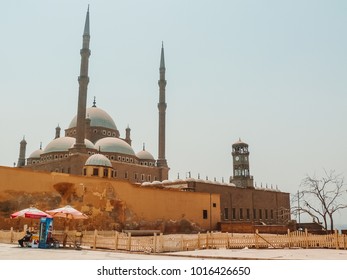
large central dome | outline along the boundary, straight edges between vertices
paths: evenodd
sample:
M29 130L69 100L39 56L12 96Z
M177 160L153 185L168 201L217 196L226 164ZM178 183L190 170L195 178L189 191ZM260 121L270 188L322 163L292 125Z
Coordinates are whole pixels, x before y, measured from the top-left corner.
M117 130L116 124L108 113L101 109L93 106L94 107L87 108L86 113L86 117L90 119L91 121L90 126L93 127L102 127ZM77 126L77 114L72 120L70 123L69 128L73 128Z

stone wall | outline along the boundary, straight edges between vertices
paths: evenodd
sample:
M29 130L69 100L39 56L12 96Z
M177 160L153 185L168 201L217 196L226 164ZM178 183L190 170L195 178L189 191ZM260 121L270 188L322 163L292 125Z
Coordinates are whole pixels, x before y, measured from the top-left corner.
M193 232L215 230L220 219L220 195L195 192L186 192L175 190L159 189L151 187L141 187L124 180L109 179L72 175L60 173L51 173L31 170L20 168L0 167L0 228L5 230L11 227L22 229L24 224L37 224L39 221L23 219L10 219L10 214L33 205L42 210L48 210L64 206L68 204L87 214L91 218L81 221L68 221L56 218L53 223L55 228L63 228L68 223L70 227L81 227L87 230L158 229L165 233L174 232Z

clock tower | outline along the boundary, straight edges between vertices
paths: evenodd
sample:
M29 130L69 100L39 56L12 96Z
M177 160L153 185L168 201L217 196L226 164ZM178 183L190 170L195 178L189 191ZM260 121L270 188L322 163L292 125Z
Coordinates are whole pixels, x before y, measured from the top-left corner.
M233 178L232 176L230 182L235 184L237 187L250 188L254 188L253 180L253 176L250 175L249 160L249 153L248 144L245 143L239 139L240 140L232 145L233 168Z

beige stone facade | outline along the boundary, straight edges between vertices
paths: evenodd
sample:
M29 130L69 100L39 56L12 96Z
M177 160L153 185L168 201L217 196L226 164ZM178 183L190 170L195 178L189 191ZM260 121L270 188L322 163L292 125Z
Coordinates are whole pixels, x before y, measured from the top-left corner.
M37 221L22 219L10 219L10 214L19 210L33 205L42 210L54 209L59 206L69 204L88 215L89 219L82 221L78 221L79 226L85 229L115 230L132 229L155 229L165 233L206 231L216 229L220 219L220 199L219 194L213 194L182 191L170 188L161 189L151 186L142 186L138 184L133 184L125 180L118 180L96 177L89 177L58 173L39 172L23 169L4 167L0 167L0 216L0 228L5 229L12 227L22 229L23 224L37 223ZM55 219L54 223L56 229L63 227L63 221Z

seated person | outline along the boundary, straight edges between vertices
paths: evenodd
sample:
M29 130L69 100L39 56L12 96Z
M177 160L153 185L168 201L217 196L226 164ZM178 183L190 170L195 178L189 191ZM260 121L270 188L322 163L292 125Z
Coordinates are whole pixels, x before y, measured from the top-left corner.
M18 240L19 245L22 247L24 247L24 242L29 242L32 236L32 233L28 230L27 229L25 236L21 239Z
M53 237L52 233L50 230L47 235L46 244L50 245L48 246L50 247L54 247L58 244L59 247L59 241Z

